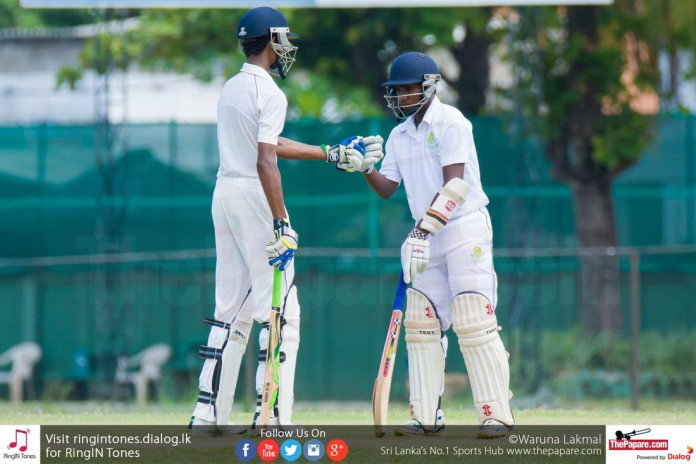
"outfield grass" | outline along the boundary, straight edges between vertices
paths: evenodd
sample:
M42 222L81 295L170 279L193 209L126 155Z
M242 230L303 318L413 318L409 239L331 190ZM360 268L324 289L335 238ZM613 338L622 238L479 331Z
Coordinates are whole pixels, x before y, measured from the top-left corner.
M193 403L175 403L153 404L141 409L131 403L97 402L29 402L18 405L0 401L0 424L81 425L185 425L189 421ZM632 411L628 400L563 402L553 409L535 408L526 409L514 408L517 424L540 425L564 424L569 425L597 425L621 423L680 425L696 424L696 402L670 400L666 401L648 400L641 402L641 411ZM367 403L345 402L297 402L293 419L295 423L307 425L372 425L371 405ZM462 402L445 408L445 420L448 425L476 425L476 418L471 404ZM408 404L399 402L391 404L389 420L391 424L399 424L408 420ZM248 423L252 418L251 408L243 405L231 415L235 423Z

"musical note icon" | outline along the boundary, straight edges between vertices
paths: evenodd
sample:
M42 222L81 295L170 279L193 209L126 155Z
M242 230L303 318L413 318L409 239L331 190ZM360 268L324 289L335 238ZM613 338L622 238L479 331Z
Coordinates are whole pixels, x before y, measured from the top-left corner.
M24 445L19 447L19 452L23 452L27 450L27 435L29 432L28 428L26 431L18 429L16 429L15 434L15 441L9 444L9 445L8 449L17 447L18 443L18 434L24 434Z

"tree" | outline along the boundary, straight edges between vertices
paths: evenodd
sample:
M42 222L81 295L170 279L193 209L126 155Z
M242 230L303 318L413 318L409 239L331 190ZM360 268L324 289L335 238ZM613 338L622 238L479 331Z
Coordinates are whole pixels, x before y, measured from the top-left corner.
M543 133L547 139L545 155L552 164L552 176L571 187L577 239L580 246L611 249L617 245L616 227L611 189L614 179L637 161L650 140L654 118L645 115L638 104L646 98L655 100L659 81L656 63L656 52L644 39L649 36L648 19L638 0L616 0L613 6L578 6L545 10L542 27L538 31L537 42L542 60L543 105L542 110ZM617 332L622 326L618 262L617 258L609 254L605 256L582 256L578 294L583 326L591 332Z
M483 8L479 9L472 9L460 26L463 33L463 39L459 41L457 36L449 45L449 49L459 66L460 71L458 79L454 80L445 78L450 85L456 90L459 97L458 104L459 109L467 116L479 114L486 104L486 93L490 86L489 75L490 77L489 49L496 39L494 35L487 30L491 15L491 8Z
M386 80L389 62L400 53L411 50L427 50L433 47L449 49L461 71L456 77L443 76L457 92L465 114L477 114L485 103L485 91L488 81L488 61L487 54L490 38L485 28L491 9L459 8L407 9L293 9L284 11L293 30L300 32L298 61L289 79L281 84L300 115L321 116L326 99L336 99L338 107L354 115L369 115L384 114L383 91L379 85ZM161 69L192 74L205 81L219 75L230 76L238 70L243 60L235 35L235 27L243 10L144 10L139 28L127 36L127 46L112 38L110 42L119 48L113 55L127 54L127 61L134 61L147 69ZM89 68L94 54L90 44L84 53L83 68ZM458 39L452 33L458 27L464 27L466 35Z
M664 76L662 105L664 109L675 110L682 106L679 100L679 88L684 78L693 78L696 74L693 64L686 69L682 61L686 58L693 62L696 57L696 49L694 45L696 41L696 3L675 0L646 1L644 5L648 17L657 18L657 26L650 29L651 36L650 40L653 48L666 56L668 65Z

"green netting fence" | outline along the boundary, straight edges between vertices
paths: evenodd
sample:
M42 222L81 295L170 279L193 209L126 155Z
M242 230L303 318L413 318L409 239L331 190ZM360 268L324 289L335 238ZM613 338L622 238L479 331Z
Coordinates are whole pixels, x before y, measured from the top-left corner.
M111 386L115 358L157 342L170 343L175 355L168 365L164 394L183 398L193 394L200 362L195 352L207 335L201 320L213 311L214 245L210 207L217 163L215 126L166 124L115 127L112 156L97 168L94 126L45 126L0 128L0 328L0 352L23 340L35 340L46 347L36 380L38 395L54 398L93 396L105 398L118 396ZM359 175L346 175L321 162L280 162L287 203L306 252L297 256L298 283L303 315L297 398L368 399L381 349L399 263L396 252L412 223L402 188L387 202L372 195ZM533 391L542 385L567 382L593 389L610 388L609 394L621 395L626 384L610 387L592 372L627 371L628 364L601 354L609 349L626 350L630 324L631 290L628 259L620 258L624 332L592 352L576 353L589 369L560 377L555 368L563 340L578 340L577 280L578 258L571 256L524 256L500 254L495 258L500 284L498 315L512 359L513 381L518 390ZM537 142L513 138L500 118L480 118L473 121L484 187L490 198L495 247L502 251L576 246L570 189L552 180ZM621 246L678 245L696 243L696 198L693 136L696 122L692 116L665 116L660 119L656 139L639 163L615 182L614 197ZM656 336L665 343L695 328L696 253L649 254L640 261L642 329L651 344ZM350 134L389 133L394 121L370 120L327 125L312 121L288 123L284 135L310 143L335 142ZM682 378L675 366L673 386L660 384L649 362L644 387L657 395L681 389L689 396L691 377ZM405 398L405 355L397 364L394 396ZM465 371L454 339L450 344L448 367L452 372ZM243 393L249 397L255 346L244 367ZM168 259L150 253L169 250L209 250ZM134 257L130 261L90 260L95 253ZM30 261L22 258L85 256L75 261ZM676 347L663 354L669 359L683 355ZM88 369L80 368L77 359L90 359ZM660 367L666 361L649 361Z

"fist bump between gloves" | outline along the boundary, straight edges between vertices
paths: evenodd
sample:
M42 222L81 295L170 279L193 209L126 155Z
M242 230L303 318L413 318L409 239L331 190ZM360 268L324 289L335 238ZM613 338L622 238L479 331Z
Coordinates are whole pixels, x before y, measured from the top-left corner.
M327 157L326 161L336 163L337 169L349 172L359 171L370 173L374 165L382 159L384 155L382 150L383 140L380 135L367 137L353 136L348 138L333 146L322 145Z

